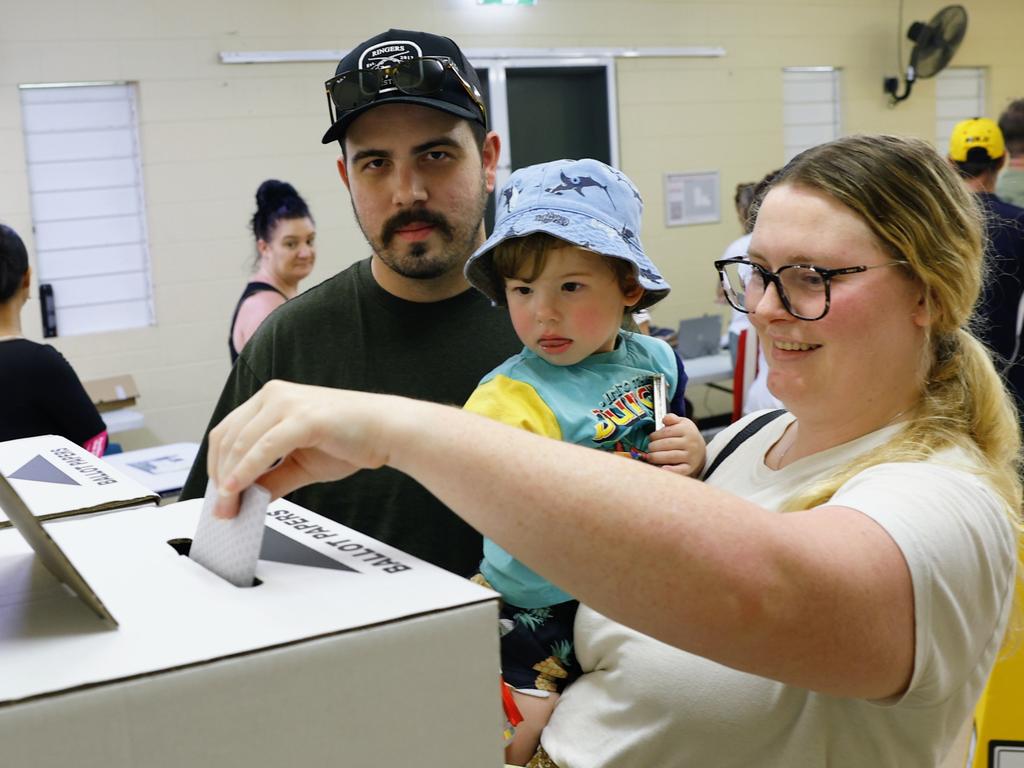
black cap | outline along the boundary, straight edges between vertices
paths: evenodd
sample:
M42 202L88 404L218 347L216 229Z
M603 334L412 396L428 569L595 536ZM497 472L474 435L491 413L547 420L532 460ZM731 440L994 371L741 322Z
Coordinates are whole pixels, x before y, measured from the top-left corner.
M352 70L387 68L407 59L431 56L442 56L450 58L464 79L481 95L480 82L474 69L455 42L449 38L423 32L392 29L357 45L341 59L336 69L336 76ZM383 103L409 103L435 108L466 119L478 122L486 127L485 115L452 73L444 78L442 90L428 96L417 96L405 94L393 88L384 88L371 102L340 113L337 120L323 136L322 143L342 140L350 123L363 112Z

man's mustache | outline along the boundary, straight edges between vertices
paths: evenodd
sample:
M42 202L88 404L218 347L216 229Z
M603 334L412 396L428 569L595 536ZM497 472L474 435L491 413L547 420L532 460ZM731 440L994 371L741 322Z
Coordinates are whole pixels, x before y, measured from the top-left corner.
M383 243L387 244L396 235L397 231L414 223L423 223L431 225L447 240L452 240L453 234L451 226L443 215L427 210L415 210L411 209L400 212L386 222L382 229L381 238Z

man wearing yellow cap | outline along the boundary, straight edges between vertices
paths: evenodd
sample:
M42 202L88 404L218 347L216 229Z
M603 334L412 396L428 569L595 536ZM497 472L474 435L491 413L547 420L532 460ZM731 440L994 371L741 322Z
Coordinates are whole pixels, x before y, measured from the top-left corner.
M997 356L997 365L1002 371L1016 396L1018 407L1024 406L1024 353L1021 342L1020 314L1024 309L1024 209L1002 201L995 193L997 178L1007 159L1006 148L1002 132L995 122L986 118L975 118L957 123L950 138L949 159L960 173L969 189L975 193L986 215L987 254L986 259L987 274L982 299L978 311L981 321L979 334Z

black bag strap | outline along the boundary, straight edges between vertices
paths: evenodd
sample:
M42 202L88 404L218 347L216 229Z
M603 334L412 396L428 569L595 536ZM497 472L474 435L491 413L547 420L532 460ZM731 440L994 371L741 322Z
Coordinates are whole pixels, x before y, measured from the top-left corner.
M726 458L732 453L744 442L759 431L763 427L785 413L785 409L777 409L762 414L751 421L737 433L731 439L717 455L712 463L703 474L702 479L707 480L722 462Z

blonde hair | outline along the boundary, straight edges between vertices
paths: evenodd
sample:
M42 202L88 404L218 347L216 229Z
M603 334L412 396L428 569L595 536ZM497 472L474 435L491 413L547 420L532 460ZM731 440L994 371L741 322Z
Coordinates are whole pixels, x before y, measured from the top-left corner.
M786 503L786 510L806 509L827 502L844 483L867 468L889 462L921 461L944 449L958 447L974 458L979 471L1012 509L1011 521L1020 542L1022 491L1020 472L1021 441L1017 411L986 349L970 330L973 309L979 297L983 276L984 232L982 213L974 197L953 170L928 143L918 139L881 135L849 137L810 149L793 159L781 172L772 185L794 185L822 192L859 214L892 257L907 262L915 279L923 286L931 321L921 358L922 391L906 425L883 446L853 460L822 481L800 491Z

